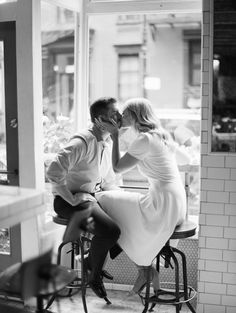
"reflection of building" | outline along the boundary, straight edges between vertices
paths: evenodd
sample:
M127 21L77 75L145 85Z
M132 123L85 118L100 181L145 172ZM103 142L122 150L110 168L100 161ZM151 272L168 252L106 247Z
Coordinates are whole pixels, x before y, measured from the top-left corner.
M0 143L3 141L5 141L5 103L4 86L4 67L3 69L4 64L3 45L1 41L0 44Z
M199 14L180 14L176 15L150 14L148 15L105 15L90 17L90 81L89 96L90 102L97 98L108 94L117 97L121 102L131 97L140 96L148 97L153 103L157 103L159 108L186 108L190 106L199 107L200 91L200 35L201 27ZM67 22L65 30L60 23L61 16L71 21L71 17L66 9L59 14L54 15L55 22L53 28L48 27L42 32L43 55L43 77L44 99L49 115L56 115L61 114L69 116L73 107L73 85L74 63L73 54L74 48L73 23L70 30Z

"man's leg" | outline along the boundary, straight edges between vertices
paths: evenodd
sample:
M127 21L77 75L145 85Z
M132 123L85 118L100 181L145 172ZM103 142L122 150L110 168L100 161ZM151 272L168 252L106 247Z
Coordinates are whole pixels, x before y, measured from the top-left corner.
M68 218L73 218L72 222L75 227L75 231L72 229L73 237L76 232L78 228L78 237L82 223L86 229L86 222L80 218L84 216L83 212L87 211L91 212L91 215L94 221L93 229L91 231L94 235L92 240L88 259L91 270L91 274L89 278L90 284L91 287L98 296L103 298L107 296L104 288L102 282L101 274L106 257L108 252L116 243L119 237L120 233L120 229L105 212L104 212L96 201L92 202L86 202L81 204L77 206L72 206L65 201L61 197L57 196L54 201L54 208L58 215Z

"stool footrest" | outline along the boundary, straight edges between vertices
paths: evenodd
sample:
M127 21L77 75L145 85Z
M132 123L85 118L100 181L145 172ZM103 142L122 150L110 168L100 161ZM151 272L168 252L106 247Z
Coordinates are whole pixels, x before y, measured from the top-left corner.
M146 300L149 303L155 303L155 304L159 303L165 305L176 305L186 303L191 301L195 297L197 293L195 289L191 286L187 286L188 292L188 297L187 299L183 299L185 295L183 290L179 290L179 298L177 301L175 290L167 289L159 289L157 292L156 290L154 295L149 297L148 300L146 299L145 294L146 293L140 293L139 295L144 305Z

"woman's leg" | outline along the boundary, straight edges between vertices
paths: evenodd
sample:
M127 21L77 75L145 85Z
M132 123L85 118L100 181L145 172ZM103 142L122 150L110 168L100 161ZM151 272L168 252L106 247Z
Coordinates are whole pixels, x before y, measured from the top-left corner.
M91 214L94 220L94 231L91 232L95 235L92 240L89 255L89 262L92 270L91 275L92 280L101 280L101 272L108 252L110 248L114 246L118 239L120 234L120 230L118 226L113 221L101 208L97 202L90 202L89 206L92 213Z
M150 271L150 266L140 266L136 264L136 265L138 269L138 275L131 292L131 294L134 293L139 293L144 287L147 281L148 273L149 269ZM160 289L159 282L159 273L152 265L151 268L151 274L150 278L152 282L154 290L156 290L156 291Z

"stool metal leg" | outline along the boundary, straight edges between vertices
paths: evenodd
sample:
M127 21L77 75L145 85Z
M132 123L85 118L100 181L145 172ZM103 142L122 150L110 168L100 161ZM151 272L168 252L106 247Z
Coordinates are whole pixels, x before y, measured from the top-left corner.
M81 242L80 250L81 256L81 289L82 299L84 311L86 313L88 313L86 301L86 295L87 279L87 275L86 270L84 266L84 258L85 254L84 247L84 242Z
M174 247L175 252L179 253L180 257L181 255L182 261L183 276L184 294L184 299L187 300L189 299L188 293L188 289L187 272L187 265L186 258L185 254L181 251L175 248ZM186 301L186 304L189 308L192 313L196 313L195 309L192 306L189 301Z
M170 247L170 254L172 259L173 259L175 266L174 265L175 271L175 295L176 301L177 303L180 299L179 282L179 266L178 261L174 253ZM181 308L181 305L179 304L175 304L176 309L176 313L179 313Z

